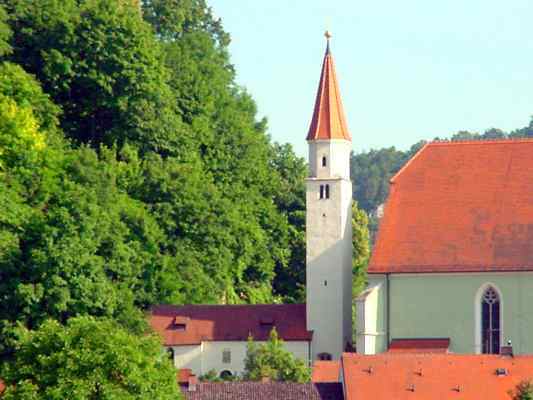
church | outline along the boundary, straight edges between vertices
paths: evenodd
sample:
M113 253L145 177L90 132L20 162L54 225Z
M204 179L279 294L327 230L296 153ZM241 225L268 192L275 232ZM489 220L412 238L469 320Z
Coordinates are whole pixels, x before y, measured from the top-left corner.
M428 340L440 339L447 351L456 353L499 354L501 347L511 342L515 354L533 353L533 199L533 139L456 142L436 142L425 145L390 181L390 191L368 270L368 288L358 299L357 350L365 354L383 353L396 342L409 339L414 348Z
M306 304L250 305L216 305L154 306L150 315L150 324L161 336L175 366L188 374L201 375L213 370L222 377L243 373L247 339L251 335L257 342L266 340L271 329L275 327L288 350L311 365L317 360L340 360L345 352L354 348L362 355L395 352L498 354L503 350L517 354L533 353L533 232L533 140L507 140L483 142L432 142L423 147L390 181L390 191L368 269L368 286L358 298L352 299L352 249L350 155L353 143L346 122L329 41L330 35L326 33L327 45L309 130L306 138L309 148L309 173L306 184ZM352 306L355 302L358 320L352 322ZM355 328L357 339L354 347L352 333Z

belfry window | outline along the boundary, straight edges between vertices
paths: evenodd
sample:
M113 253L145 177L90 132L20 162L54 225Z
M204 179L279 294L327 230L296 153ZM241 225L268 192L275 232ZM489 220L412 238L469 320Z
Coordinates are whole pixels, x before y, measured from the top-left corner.
M322 159L322 167L326 167L327 165L327 160L326 156L323 156Z
M320 197L318 198L323 199L324 197L325 192L324 189L324 185L320 185Z
M500 354L500 349L501 316L500 298L496 290L490 285L484 292L481 298L481 325L482 353L489 354Z
M326 184L325 187L325 198L328 199L330 198L330 188L328 184Z

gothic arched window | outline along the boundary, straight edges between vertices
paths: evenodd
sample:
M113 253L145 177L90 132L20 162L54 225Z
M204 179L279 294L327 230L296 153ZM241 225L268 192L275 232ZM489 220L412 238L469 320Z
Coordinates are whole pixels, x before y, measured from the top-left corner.
M501 303L499 294L492 286L488 286L483 293L481 300L481 337L482 353L489 354L500 354L501 311L500 306Z

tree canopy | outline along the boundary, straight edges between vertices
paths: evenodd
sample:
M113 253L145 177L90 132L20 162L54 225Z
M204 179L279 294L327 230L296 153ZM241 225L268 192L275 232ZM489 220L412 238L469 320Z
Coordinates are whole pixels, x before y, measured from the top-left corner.
M11 363L5 364L1 372L7 388L2 398L6 400L72 399L79 400L99 399L103 400L152 399L169 400L180 399L180 394L176 381L176 371L162 352L160 340L151 336L138 336L132 335L121 328L113 321L96 319L89 317L71 318L64 327L54 320L47 320L36 330L18 330L16 344L17 350Z
M311 376L310 370L302 360L298 359L284 347L284 342L278 336L276 329L274 327L270 333L269 340L262 344L255 343L251 337L248 339L247 351L245 361L245 370L243 379L250 381L258 381L265 378L275 381L286 381L303 383L309 381Z

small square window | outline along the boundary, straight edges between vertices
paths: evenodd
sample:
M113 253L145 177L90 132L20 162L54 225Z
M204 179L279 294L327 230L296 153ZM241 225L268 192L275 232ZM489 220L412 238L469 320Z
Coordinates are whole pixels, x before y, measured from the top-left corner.
M230 364L231 362L231 350L229 349L224 349L222 353L222 363L226 364Z

